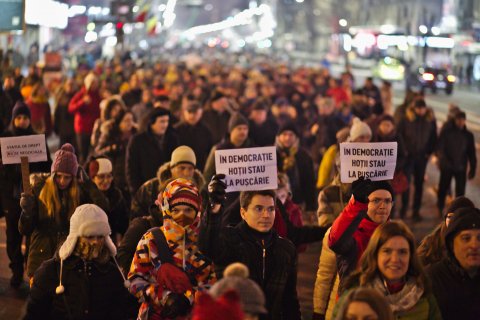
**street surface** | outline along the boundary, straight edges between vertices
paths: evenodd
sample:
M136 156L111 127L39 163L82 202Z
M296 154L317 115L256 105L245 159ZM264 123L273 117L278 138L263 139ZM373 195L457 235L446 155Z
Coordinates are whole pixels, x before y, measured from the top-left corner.
M476 135L477 157L480 157L480 138L480 114L477 110L479 93L476 89L455 88L453 95L448 96L442 92L432 95L427 91L426 103L434 109L439 127L440 127L446 117L449 102L457 103L461 109L465 110L467 114L467 127ZM21 319L24 309L28 290L26 282L18 291L9 287L10 272L5 247L5 220L1 217L0 222L0 319ZM310 319L313 307L312 298L321 245L321 242L309 246L305 253L300 254L299 259L298 284L298 293L304 319ZM421 222L414 224L408 218L411 212L407 213L406 222L410 225L418 241L435 227L440 221L436 207L436 187L438 183L439 173L434 163L430 161L427 171L423 202L420 214L424 218ZM477 169L477 177L467 183L467 195L476 205L480 207L480 176ZM403 99L403 83L394 83L394 106L398 105ZM354 70L358 87L369 72ZM334 67L333 74L342 70Z

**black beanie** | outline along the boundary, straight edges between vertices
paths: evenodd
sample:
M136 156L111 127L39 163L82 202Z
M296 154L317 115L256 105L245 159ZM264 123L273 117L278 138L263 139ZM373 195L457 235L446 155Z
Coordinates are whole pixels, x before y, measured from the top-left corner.
M228 127L228 131L230 134L232 130L236 127L240 125L249 125L248 121L241 113L237 112L237 113L232 114L229 120Z
M375 191L378 190L387 190L391 195L393 200L395 194L391 185L388 181L383 180L381 181L372 181L370 184L370 194Z
M453 253L453 249L452 245L455 235L462 231L466 230L475 229L480 229L480 210L476 208L460 208L453 213L455 213L453 218L449 224L447 229L445 233L445 243L447 244L447 248Z
M23 102L21 101L17 101L12 111L12 121L18 116L20 115L24 115L31 119L31 115L29 107Z
M460 196L460 197L455 198L450 204L445 213L445 215L449 213L452 213L462 208L474 208L475 206L473 202L471 200L464 196Z
M167 110L163 108L158 107L153 109L152 109L149 115L148 120L148 125L151 125L155 123L156 119L156 118L164 116L170 116L170 112Z
M291 121L288 121L286 122L280 126L278 131L277 136L284 132L285 131L291 131L298 137L299 137L299 133L298 129L295 124Z

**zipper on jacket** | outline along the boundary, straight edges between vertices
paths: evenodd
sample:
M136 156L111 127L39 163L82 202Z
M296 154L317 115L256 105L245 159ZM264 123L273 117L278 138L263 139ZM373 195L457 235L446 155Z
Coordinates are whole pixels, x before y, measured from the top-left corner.
M265 243L263 239L262 242L262 249L263 253L262 266L262 280L264 283L265 279L265 266L266 252Z
M186 265L185 258L186 252L185 248L186 242L185 237L186 239L186 232L184 229L183 242L183 259L182 266L184 271L186 269Z

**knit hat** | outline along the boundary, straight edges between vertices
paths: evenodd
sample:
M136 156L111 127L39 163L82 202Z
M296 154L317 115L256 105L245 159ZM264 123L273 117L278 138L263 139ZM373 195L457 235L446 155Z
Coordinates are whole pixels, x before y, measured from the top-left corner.
M163 108L153 108L150 112L148 116L148 124L149 126L155 123L156 119L159 117L166 116L170 116L170 112L167 110Z
M285 131L290 131L294 133L298 138L299 136L299 132L297 127L292 121L288 121L284 123L279 127L279 129L277 135L278 136L284 132Z
M450 202L450 204L447 208L445 214L445 218L448 213L453 213L458 210L462 208L475 208L474 204L471 200L464 196L459 196Z
M229 120L228 127L228 131L230 134L232 130L236 127L240 125L247 125L248 127L248 121L242 114L237 112L237 113L232 114L232 115Z
M20 115L24 115L31 119L31 113L29 107L22 101L17 101L12 111L12 121L18 116Z
M123 275L115 258L117 251L115 245L110 237L111 231L106 213L101 208L94 204L83 204L76 208L70 219L70 231L65 241L61 246L58 252L58 255L60 259L60 282L56 289L56 294L62 294L65 289L62 284L63 262L65 260L72 254L76 246L79 237L100 236L104 236L105 240L104 244L117 265L117 267L124 280L125 287L129 288L129 282Z
M92 72L91 72L87 74L87 75L84 79L84 85L87 90L88 91L93 83L93 82L97 80L97 79L96 75Z
M244 314L241 308L240 299L238 293L232 290L226 292L216 300L207 293L201 292L195 304L192 313L192 320L223 320L227 319L232 320L244 320Z
M172 168L179 164L186 163L193 165L195 168L196 164L196 157L194 152L190 147L183 145L178 147L172 152L170 166Z
M465 230L476 229L480 229L480 210L476 208L461 208L456 210L453 218L449 224L446 231L445 236L445 243L447 244L447 248L453 255L453 240L456 235L460 232Z
M382 180L384 181L371 181L370 184L370 194L375 191L378 190L385 190L389 192L391 195L393 200L395 194L391 185L388 181Z
M182 178L178 178L168 183L163 192L164 193L159 193L155 204L161 207L164 216L170 216L170 210L174 207L178 205L185 205L190 206L196 210L197 212L201 211L202 199L198 189L192 181Z
M358 118L354 118L352 127L350 129L350 134L349 141L353 142L362 136L372 136L372 132L370 127L366 123L362 121Z
M51 166L51 173L59 172L71 174L72 176L76 176L79 167L77 159L74 148L70 143L66 143L56 152L54 158L53 162Z
M93 179L96 175L112 173L112 164L110 160L106 158L99 158L91 161L90 162L88 168L88 173L90 178Z
M239 294L241 303L243 308L243 311L250 314L267 314L267 311L265 307L265 297L263 291L257 283L248 278L249 274L248 268L242 263L234 263L227 266L223 273L224 277L213 285L209 291L212 296L217 298L229 290L234 290Z

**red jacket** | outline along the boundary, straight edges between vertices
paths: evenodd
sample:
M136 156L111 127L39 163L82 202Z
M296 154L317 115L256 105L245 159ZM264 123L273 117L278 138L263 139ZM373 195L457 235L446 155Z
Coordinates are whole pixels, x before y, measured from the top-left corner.
M75 94L71 100L68 107L69 112L74 115L74 129L76 133L92 134L92 133L95 120L100 117L100 110L99 106L101 99L100 95L98 91L89 91L87 92L85 87L81 87L83 88ZM83 97L88 94L90 96L91 102L88 104L84 104Z
M375 230L379 225L368 218L367 213L368 205L357 201L352 196L349 202L332 225L328 241L329 247L336 253L338 270L341 282L355 269L361 256L365 250L372 235Z
M52 131L52 124L51 111L50 106L48 102L34 102L30 99L26 101L26 103L30 110L31 114L31 123L32 127L36 133L45 133L46 137L50 135Z

